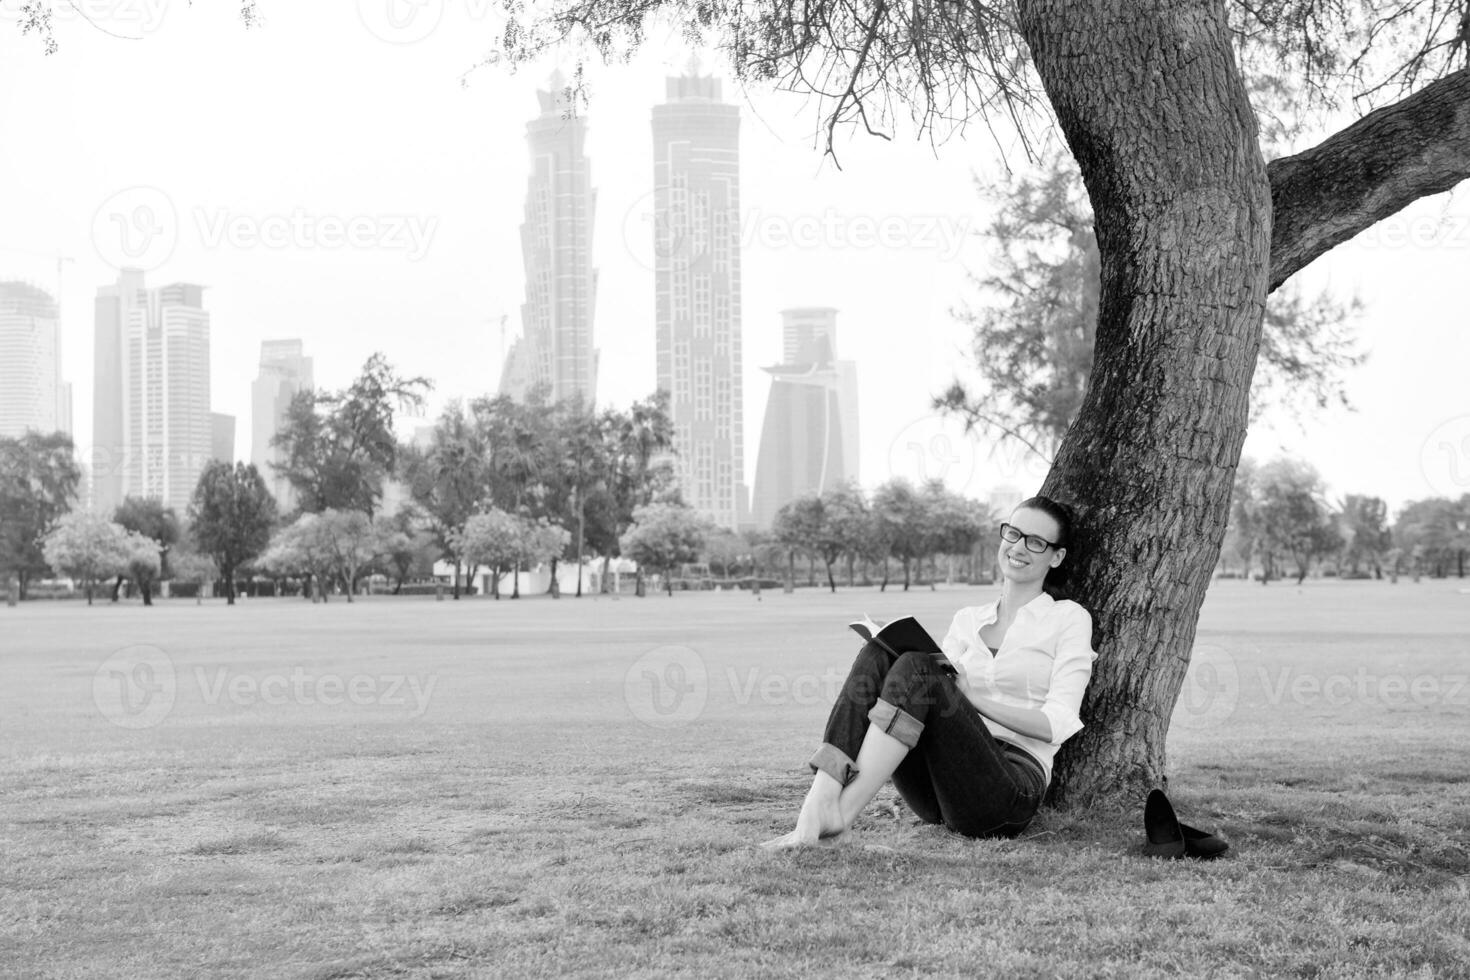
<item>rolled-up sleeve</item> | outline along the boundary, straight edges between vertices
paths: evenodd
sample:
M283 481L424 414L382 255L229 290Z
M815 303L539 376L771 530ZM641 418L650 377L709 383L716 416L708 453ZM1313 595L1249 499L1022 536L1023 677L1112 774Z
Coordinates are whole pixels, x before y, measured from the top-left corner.
M1092 619L1086 609L1077 604L1072 610L1058 637L1056 654L1047 695L1040 709L1049 720L1052 733L1051 744L1059 745L1084 727L1079 716L1081 702L1097 655L1092 648Z

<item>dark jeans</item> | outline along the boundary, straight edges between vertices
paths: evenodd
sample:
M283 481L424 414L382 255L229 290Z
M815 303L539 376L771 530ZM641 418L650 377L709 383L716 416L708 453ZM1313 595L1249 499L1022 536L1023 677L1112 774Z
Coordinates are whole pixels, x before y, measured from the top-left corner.
M993 737L975 707L929 655L911 651L895 657L874 642L863 646L830 714L822 746L810 762L811 769L826 771L845 786L856 774L855 760L870 723L908 745L910 750L891 777L895 787L912 810L926 823L939 823L956 832L971 837L1013 836L1023 831L1038 809L1045 791L1045 778L1039 762L1020 748Z

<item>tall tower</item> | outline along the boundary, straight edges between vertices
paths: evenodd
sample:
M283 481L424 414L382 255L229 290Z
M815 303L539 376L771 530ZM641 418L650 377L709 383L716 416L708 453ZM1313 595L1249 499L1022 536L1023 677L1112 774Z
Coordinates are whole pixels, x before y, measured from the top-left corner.
M836 358L836 309L821 307L783 310L783 364L764 368L773 378L761 434L752 509L755 526L769 528L781 506L808 492L823 492L858 476L858 424L855 364Z
M109 515L122 502L125 461L124 415L125 407L124 335L133 313L144 301L144 275L141 269L123 268L115 284L99 287L94 305L93 426L93 445L87 461L92 473L91 501L94 511Z
M69 431L69 401L66 388L61 379L61 345L58 304L45 290L26 282L0 281L0 436L18 437L33 429L46 436L58 430Z
M721 101L720 81L692 72L666 80L666 102L653 108L657 384L669 392L679 479L687 503L711 516L718 525L733 529L748 523L748 497L744 482L741 329L738 107Z
M542 114L527 125L531 165L521 237L527 294L522 309L522 334L509 353L502 371L500 392L521 400L532 387L547 384L552 402L580 395L589 408L596 398L597 355L592 343L597 274L592 265L591 247L596 197L590 181L590 164L585 152L586 124L581 117L572 117L563 74L553 73L547 90L537 91Z
M252 384L251 459L275 497L282 513L292 510L295 505L294 492L284 477L280 476L271 464L282 462L281 450L272 447L271 440L280 430L293 397L299 392L313 388L313 359L303 355L303 343L298 339L262 341L257 379Z
M190 501L198 479L213 452L213 423L210 410L210 318L202 306L203 285L179 283L143 291L130 310L123 336L123 438L122 495L159 499L164 505L182 511Z

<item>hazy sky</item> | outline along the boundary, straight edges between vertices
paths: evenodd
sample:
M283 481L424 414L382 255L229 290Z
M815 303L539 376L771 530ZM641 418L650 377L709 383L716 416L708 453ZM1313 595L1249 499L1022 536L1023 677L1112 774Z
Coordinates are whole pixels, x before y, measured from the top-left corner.
M213 407L237 416L237 456L249 458L250 391L261 339L300 337L315 360L318 384L340 387L375 349L404 371L434 378L433 415L446 398L493 392L502 366L501 316L507 317L506 346L518 333L523 280L519 241L528 158L524 132L553 63L510 73L495 66L464 73L490 50L492 4L470 0L360 0L359 4L262 4L265 26L246 31L234 6L146 0L77 0L96 27L62 5L56 14L60 53L48 57L13 25L18 0L0 1L0 278L26 278L55 291L57 253L67 256L62 295L66 378L73 383L77 444L91 445L92 297L125 260L148 267L148 283L201 282L212 317ZM980 127L935 149L907 134L891 142L853 134L843 139L840 171L820 156L812 105L795 96L740 90L726 82L726 99L741 103L746 475L752 481L768 382L760 367L780 360L780 309L804 304L838 307L838 355L857 361L861 407L861 480L870 487L892 475L937 476L976 495L1000 482L1033 492L1046 468L1011 450L992 456L926 407L953 376L970 377L970 336L949 312L970 294L965 270L982 268L984 209L973 190L972 173L998 169L996 148ZM1348 381L1357 412L1333 411L1303 423L1270 416L1253 427L1245 451L1261 460L1286 451L1314 461L1335 493L1378 493L1396 507L1409 498L1470 492L1470 320L1464 287L1470 267L1470 190L1426 200L1335 251L1298 276L1308 288L1358 294L1368 306L1358 336L1370 359ZM685 67L688 51L654 45L629 66L593 67L588 146L597 198L594 262L601 272L594 333L601 355L598 400L623 405L654 390L650 107L663 100L663 78Z

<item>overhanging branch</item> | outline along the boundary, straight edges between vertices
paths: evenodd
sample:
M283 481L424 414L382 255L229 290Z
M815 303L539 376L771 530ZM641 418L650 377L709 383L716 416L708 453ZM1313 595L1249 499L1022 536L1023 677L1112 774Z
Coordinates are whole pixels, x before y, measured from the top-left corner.
M1268 169L1273 201L1273 234L1271 254L1270 288L1274 290L1318 256L1421 198L1446 191L1470 177L1470 69L1461 69L1395 104L1378 109L1311 149L1270 163Z

